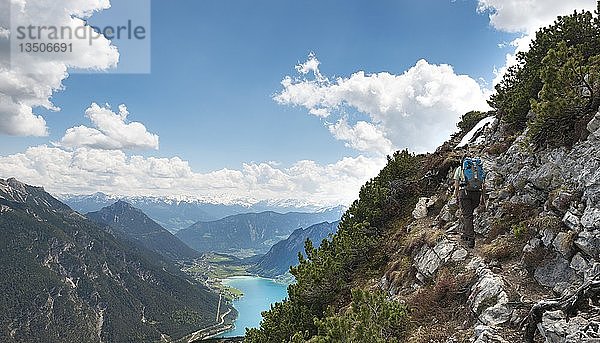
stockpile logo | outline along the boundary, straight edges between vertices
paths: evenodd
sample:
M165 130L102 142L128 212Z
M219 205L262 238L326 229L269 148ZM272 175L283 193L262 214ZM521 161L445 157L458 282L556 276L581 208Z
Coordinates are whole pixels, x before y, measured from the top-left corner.
M54 1L40 0L27 2L10 0L10 29L9 34L11 67L18 68L26 64L61 62L70 67L68 73L150 73L151 69L151 4L150 0L111 0L110 7L99 11L88 12L80 10L69 13L70 9L66 7L63 1Z

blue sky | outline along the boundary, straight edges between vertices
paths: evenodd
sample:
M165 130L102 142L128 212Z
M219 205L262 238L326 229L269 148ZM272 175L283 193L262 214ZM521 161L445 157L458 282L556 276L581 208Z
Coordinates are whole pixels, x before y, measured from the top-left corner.
M87 74L73 73L62 81L62 90L51 92L50 102L62 109L56 113L35 105L32 112L44 118L49 135L40 137L0 134L0 155L9 157L33 147L60 141L67 129L82 125L93 126L84 114L92 103L109 104L115 112L119 104L126 104L128 112L127 121L142 123L148 132L160 138L159 150L127 146L100 150L109 154L117 151L127 157L136 156L170 159L177 157L187 163L191 172L205 175L217 171L239 171L246 177L243 164L258 166L265 163L287 175L299 161L309 160L320 166L334 165L344 158L362 158L379 161L354 180L354 189L381 166L381 154L404 146L414 151L428 150L429 146L402 139L406 134L394 128L394 113L374 110L378 104L353 101L354 91L331 95L338 76L349 82L337 83L341 87L351 87L362 81L376 88L385 75L395 78L380 87L399 87L422 79L417 69L408 81L399 78L424 58L423 70L428 70L429 78L439 65L451 65L449 75L462 82L458 74L470 78L469 88L479 84L477 99L467 99L464 106L447 115L442 125L421 138L439 144L452 131L461 111L471 104L481 104L490 92L495 76L494 70L502 68L515 50L509 43L534 31L526 23L521 27L503 26L503 8L499 1L451 0L421 1L329 1L153 0L151 24L151 74ZM338 103L310 105L296 97L301 85L315 85L320 93L305 96L334 97ZM294 67L307 61L313 51L318 70L309 68L305 74L297 73ZM359 143L346 135L359 132L361 120L365 129L374 134ZM172 194L164 186L145 189L137 187L130 192ZM118 183L99 183L99 190L118 192ZM56 185L56 192L89 192L93 187L67 189ZM415 120L419 120L418 109L398 100L404 107ZM47 183L39 171L44 166L27 182ZM332 113L325 116L308 114L318 107ZM352 75L363 70L368 78L352 81ZM283 93L293 95L285 101L275 101L273 97ZM389 145L388 150L372 149L377 141ZM285 197L295 197L293 182L287 188ZM549 8L539 16L547 16L564 8ZM75 145L60 147L70 153L83 146ZM288 88L280 84L287 75L293 80ZM26 163L12 159L15 172ZM258 198L272 198L276 187ZM368 75L386 73L376 81ZM580 1L589 8L595 1ZM308 191L297 199L304 199L312 193ZM489 16L497 12L496 22ZM460 96L468 96L468 87ZM428 129L417 124L419 131ZM325 78L317 81L317 73ZM239 194L257 194L247 191Z

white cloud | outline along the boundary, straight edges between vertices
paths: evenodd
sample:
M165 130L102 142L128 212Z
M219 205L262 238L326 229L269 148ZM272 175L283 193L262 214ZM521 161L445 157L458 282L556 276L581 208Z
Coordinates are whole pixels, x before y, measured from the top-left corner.
M381 155L391 154L396 150L390 140L385 137L385 133L379 128L373 124L362 121L358 121L354 126L350 126L345 118L341 118L337 123L327 126L336 139L345 141L347 146L357 150L366 152L373 151Z
M537 29L550 24L560 15L567 15L573 13L574 10L587 10L592 11L596 9L596 0L530 0L526 1L520 0L478 0L478 11L481 13L489 13L490 22L493 27L499 30L509 32L513 32L534 33Z
M552 24L559 15L569 15L575 10L581 11L582 10L595 11L597 4L595 0L530 0L526 1L518 0L478 0L478 13L489 13L490 23L496 30L523 34L510 44L515 48L514 52L507 54L505 60L505 65L495 69L495 77L493 83L495 85L499 83L509 67L515 65L517 61L516 58L517 53L527 51L531 42L535 37L535 32L542 27Z
M85 111L86 116L91 120L95 128L80 126L67 129L65 136L55 145L72 148L85 147L100 149L110 150L123 149L158 149L159 145L159 137L155 134L149 133L146 128L142 123L136 122L127 123L126 120L129 113L125 105L120 105L118 113L113 112L108 104L103 108L93 102L90 107Z
M29 184L44 186L48 191L55 193L87 194L99 191L121 195L187 196L208 199L217 199L221 202L238 199L271 200L289 199L322 206L347 205L357 198L361 186L368 180L376 175L386 162L385 158L347 157L335 163L323 165L307 160L300 161L287 168L277 166L272 163L244 163L240 170L224 169L206 173L193 172L188 162L177 157L167 158L128 156L123 151L80 148L73 151L43 145L29 148L23 153L0 157L0 178L15 177Z
M451 66L445 64L435 65L422 60L401 75L396 75L385 72L369 74L359 71L346 78L339 78L334 81L322 76L318 70L319 62L312 53L306 62L296 67L301 77L293 78L287 75L282 82L283 90L274 96L274 100L280 104L287 105L303 106L313 115L324 118L329 118L334 114L349 108L368 115L370 122L361 121L351 125L345 117L336 119L336 124L329 124L329 128L336 138L346 141L348 145L358 150L371 152L376 154L387 153L394 148L407 148L416 152L431 151L449 137L461 115L471 110L485 110L489 108L486 102L488 91L482 89L478 82L466 75L457 75ZM304 76L311 70L315 79L308 79Z
M12 4L11 16L6 15L0 16L0 43L3 47L0 56L0 134L31 136L44 136L48 134L45 120L41 116L34 113L35 108L40 107L55 111L61 110L52 103L51 98L54 93L63 89L62 81L68 77L68 68L94 69L102 70L116 66L120 55L115 47L103 37L97 38L91 46L86 40L72 40L72 53L58 54L44 54L20 55L11 61L9 53L5 48L9 46L7 40L11 29L20 23L59 27L66 26L73 28L85 25L84 19L96 12L109 8L111 3L107 0L72 0L60 1L32 0L30 1L1 1L0 6L2 14L8 13ZM9 19L14 26L10 26Z

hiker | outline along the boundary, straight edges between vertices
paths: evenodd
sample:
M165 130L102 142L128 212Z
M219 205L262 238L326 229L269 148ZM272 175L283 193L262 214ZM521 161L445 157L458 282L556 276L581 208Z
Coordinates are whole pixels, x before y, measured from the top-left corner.
M485 173L483 169L483 164L479 158L471 158L464 155L461 161L461 165L455 170L454 177L454 195L461 210L463 221L463 230L462 239L466 241L469 248L473 248L475 244L475 236L473 220L474 218L474 211L478 206L485 209Z

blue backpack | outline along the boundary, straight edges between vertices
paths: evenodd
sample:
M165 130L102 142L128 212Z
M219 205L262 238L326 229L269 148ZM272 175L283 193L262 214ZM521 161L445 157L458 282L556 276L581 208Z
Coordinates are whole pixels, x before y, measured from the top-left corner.
M486 176L485 172L483 168L483 164L480 158L465 158L462 165L462 171L464 176L466 189L469 191L481 191Z

